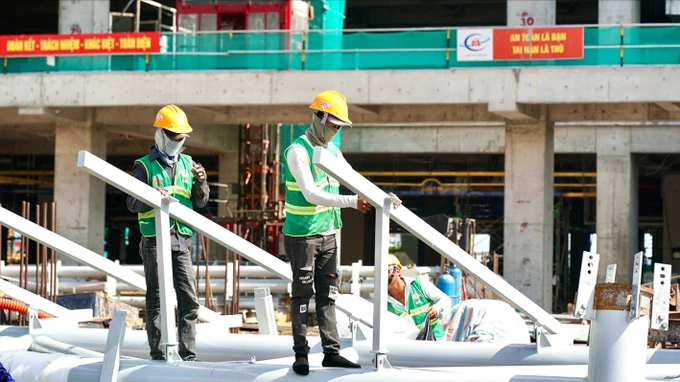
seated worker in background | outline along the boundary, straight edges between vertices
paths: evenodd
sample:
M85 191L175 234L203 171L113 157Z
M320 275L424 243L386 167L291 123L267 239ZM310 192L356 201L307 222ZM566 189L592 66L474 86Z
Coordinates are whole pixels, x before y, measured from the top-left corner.
M394 255L389 255L388 262L388 310L401 317L410 317L419 329L427 318L437 341L445 339L445 333L441 322L445 319L452 307L452 300L429 281L423 281L420 277L412 278L401 277L402 264Z

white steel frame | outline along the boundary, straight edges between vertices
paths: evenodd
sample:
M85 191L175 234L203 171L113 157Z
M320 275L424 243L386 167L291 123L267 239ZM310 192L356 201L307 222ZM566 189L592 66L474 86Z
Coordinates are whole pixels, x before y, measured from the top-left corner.
M0 206L0 225L8 227L58 252L61 256L65 256L91 267L117 280L128 284L141 291L146 292L146 283L144 277L92 251L30 221ZM199 319L208 322L225 322L232 316L224 316L200 305L199 310ZM17 297L21 302L30 303L22 299L30 297Z
M550 334L565 334L561 323L551 315L504 280L476 260L454 243L438 232L403 205L390 212L385 212L385 205L391 203L390 196L348 165L341 162L326 150L320 147L316 147L314 152L313 163L318 166L352 191L359 195L375 207L377 212L376 227L381 229L376 232L376 267L381 267L380 272L376 272L375 288L376 302L386 301L386 288L380 288L382 279L381 275L386 272L386 267L380 266L387 261L387 247L383 248L377 243L382 243L388 240L389 229L379 226L379 221L386 215L438 252L483 283L504 300L521 311L533 320L535 324ZM374 307L376 316L380 317L386 309L382 309L377 302ZM375 346L381 341L374 341L374 351L379 350L381 346ZM374 330L374 335L380 336L380 330Z

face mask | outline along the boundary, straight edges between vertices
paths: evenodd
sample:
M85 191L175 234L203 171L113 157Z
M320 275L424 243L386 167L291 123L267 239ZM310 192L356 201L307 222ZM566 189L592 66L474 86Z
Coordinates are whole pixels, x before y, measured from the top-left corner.
M156 144L161 151L165 154L170 157L175 157L179 152L185 142L186 138L184 138L180 141L174 141L167 137L167 136L161 129L157 129L155 136L155 140Z
M182 147L185 140L185 138L178 142L177 141L173 141L166 137L166 142L165 151L168 156L175 157L179 152Z
M328 123L324 124L320 118L314 114L313 114L311 130L313 133L313 138L312 143L319 146L327 147L329 142L331 142L334 137L338 133L339 129L335 129L329 126L328 127Z

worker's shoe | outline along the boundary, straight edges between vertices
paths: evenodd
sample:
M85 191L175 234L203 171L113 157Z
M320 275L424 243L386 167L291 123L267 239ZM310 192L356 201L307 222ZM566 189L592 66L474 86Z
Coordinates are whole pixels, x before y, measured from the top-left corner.
M333 367L354 368L361 368L360 365L350 361L338 354L326 354L322 362L322 366L327 367Z
M301 375L308 375L309 371L309 365L308 358L307 354L301 353L296 353L295 355L295 359L296 359L292 367L294 372Z

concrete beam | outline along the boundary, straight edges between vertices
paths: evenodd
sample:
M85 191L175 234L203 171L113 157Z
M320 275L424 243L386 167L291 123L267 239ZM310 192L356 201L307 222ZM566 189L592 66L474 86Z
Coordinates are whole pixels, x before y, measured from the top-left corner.
M10 126L34 124L54 124L54 116L46 114L36 114L37 110L32 114L26 114L29 110L24 110L22 115L19 114L19 108L15 107L6 107L4 108L0 107L0 126Z
M16 113L20 116L49 116L70 121L84 122L86 119L86 108L78 107L80 108L63 108L41 107L19 107Z
M49 140L54 141L55 131L55 123L46 123L44 124L16 125L0 125L0 130L2 133L3 141L10 141L17 140L21 141L29 139L35 139L36 137L40 137L44 140Z
M502 121L502 118L488 112L486 105L481 104L465 105L445 104L447 105L385 105L372 108L375 113L350 113L350 118L355 124L378 123L414 123L451 121L475 122ZM234 106L225 108L226 116L202 112L191 109L186 110L190 125L211 125L220 124L233 125L249 123L309 123L311 119L311 111L307 105L294 105L274 106L261 105L257 106ZM161 106L156 107L97 108L97 124L112 125L152 125L153 120L149 121L149 115L154 116ZM185 105L178 105L184 109Z
M635 102L637 103L602 103L558 104L550 105L550 111L551 119L555 121L566 122L582 122L591 121L595 122L616 121L645 122L643 121L659 121L680 120L680 114L664 112L653 103Z
M669 112L680 112L680 103L666 102L656 102L655 104L662 109Z
M348 110L350 114L358 113L359 114L370 114L377 115L379 112L379 106L363 105L350 104L349 106L348 104Z
M493 113L505 119L516 121L528 120L535 121L539 119L540 115L540 105L535 104L533 105L513 103L498 103L494 102L489 104L488 108L489 112Z
M342 146L343 152L348 154L373 153L396 153L501 154L505 152L506 141L504 128L499 126L359 126L343 131ZM680 125L660 125L651 123L634 126L624 123L603 126L589 124L580 126L556 124L554 128L555 141L554 150L556 154L596 154L597 129L616 127L625 128L631 136L631 153L666 154L676 153L680 145Z
M425 126L413 127L396 127L362 126L344 130L342 138L342 153L424 153L489 153L502 154L505 149L505 134L504 127L429 127Z
M232 71L195 72L106 72L6 74L0 78L0 107L147 106L160 106L170 103L181 105L214 106L238 106L284 105L307 106L318 92L330 88L343 92L351 104L366 106L385 105L486 104L495 102L533 104L674 102L680 101L680 88L666 85L680 82L680 66L632 66L628 67L551 67L503 68L471 68L447 70L307 71L236 72Z
M191 138L184 141L187 147L207 150L213 153L221 153L234 152L238 150L238 129L234 126L198 126L194 125L194 130L191 134ZM107 125L105 127L108 133L119 136L146 139L149 145L152 145L156 128L152 126L115 126Z
M524 68L516 70L518 75L517 102L528 103L599 103L678 102L680 98L680 89L669 89L668 83L674 83L675 79L680 79L680 67L667 65L658 66L648 65L649 66L621 67L556 67Z

